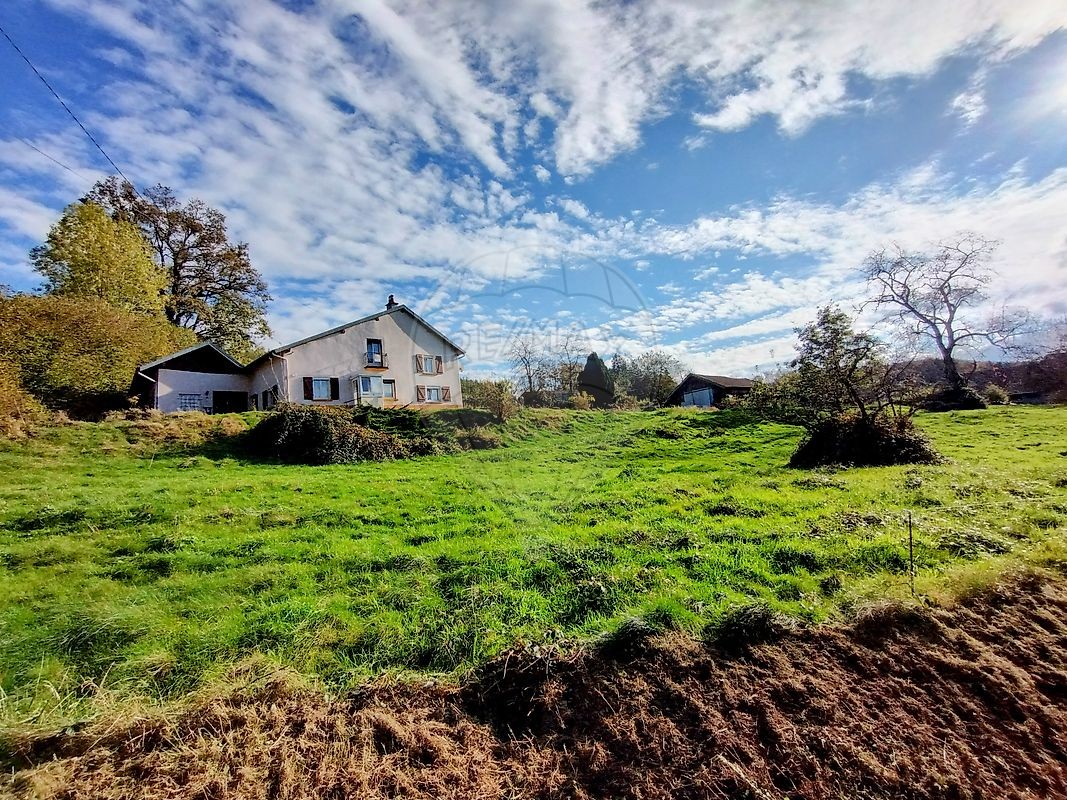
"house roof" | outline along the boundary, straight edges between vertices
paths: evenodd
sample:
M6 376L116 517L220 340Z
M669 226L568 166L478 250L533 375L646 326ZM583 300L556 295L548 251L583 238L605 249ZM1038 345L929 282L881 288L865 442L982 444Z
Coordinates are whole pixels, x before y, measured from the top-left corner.
M703 380L720 388L751 388L754 384L753 380L745 378L736 378L724 376L697 374L699 373L689 373L686 378L693 377Z
M466 352L406 305L400 304L392 308L372 313L352 321L299 340L273 349L255 359L244 367L248 369L270 357L279 355L288 350L338 333L367 321L403 311L440 338L448 345L454 349L458 355L463 356Z
M206 348L212 351L211 356L216 357L220 356L239 370L243 366L222 349L212 342L200 342L142 365L138 366L138 371L142 373L183 357L188 356L202 349Z

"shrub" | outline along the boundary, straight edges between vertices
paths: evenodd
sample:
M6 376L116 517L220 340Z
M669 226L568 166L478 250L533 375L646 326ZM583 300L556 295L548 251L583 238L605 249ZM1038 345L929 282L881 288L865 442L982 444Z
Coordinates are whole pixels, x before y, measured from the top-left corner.
M249 443L254 452L283 462L315 465L345 463L366 460L384 460L409 455L408 448L398 435L371 429L354 421L353 409L341 407L316 407L291 404L284 404L253 428L249 436Z
M1009 401L1009 394L1005 388L995 383L990 383L983 389L982 394L986 402L991 405L1006 405Z
M519 405L515 395L515 390L511 382L507 380L491 380L463 379L461 383L464 402L469 407L484 409L491 412L500 423L504 422L511 417L518 411Z
M627 411L638 410L641 408L641 403L635 396L628 394L615 395L612 407L618 410L623 410Z
M910 417L880 418L864 419L850 416L829 419L813 430L801 444L790 459L790 466L806 468L833 465L856 466L885 466L897 464L937 463L942 460L924 434L914 427Z
M590 410L594 404L594 400L593 396L583 391L572 395L569 400L569 405L573 408L579 410Z
M35 423L43 417L44 411L40 404L24 389L19 380L18 370L9 362L0 358L0 436L7 438L21 438L31 431Z
M456 432L456 443L463 449L470 450L491 449L501 447L502 443L500 434L484 427L475 427L470 429L462 429Z
M959 387L939 390L929 395L921 401L921 407L925 410L935 412L941 412L959 410L978 410L987 408L987 403L977 391L970 387Z
M367 407L309 406L283 403L250 431L247 441L250 450L257 455L285 462L316 465L446 454L461 448L476 449L500 446L500 436L493 431L480 427L456 430L459 412L425 413L410 409L380 409Z

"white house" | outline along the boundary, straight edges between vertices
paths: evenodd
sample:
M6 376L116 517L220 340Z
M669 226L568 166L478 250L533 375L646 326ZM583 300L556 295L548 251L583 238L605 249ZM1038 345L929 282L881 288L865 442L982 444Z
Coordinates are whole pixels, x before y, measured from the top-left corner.
M405 305L397 304L391 295L385 310L273 350L243 366L214 344L204 342L138 367L132 386L143 406L167 412L194 410L219 413L271 408L279 402L330 405L355 405L431 407L462 407L459 363L464 351Z

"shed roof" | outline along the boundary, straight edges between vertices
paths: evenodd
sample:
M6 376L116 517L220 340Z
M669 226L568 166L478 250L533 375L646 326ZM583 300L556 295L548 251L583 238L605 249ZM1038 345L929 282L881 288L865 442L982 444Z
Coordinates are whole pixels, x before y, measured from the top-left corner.
M664 404L671 405L680 404L684 388L691 382L714 386L719 389L727 390L734 389L750 389L755 383L750 379L694 373L690 372L684 377L668 397Z

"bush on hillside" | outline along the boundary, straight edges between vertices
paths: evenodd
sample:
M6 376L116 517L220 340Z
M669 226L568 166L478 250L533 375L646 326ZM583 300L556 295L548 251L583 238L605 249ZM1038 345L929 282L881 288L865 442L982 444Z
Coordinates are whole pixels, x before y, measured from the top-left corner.
M504 423L520 409L514 387L510 380L468 379L462 379L461 384L464 403L467 407L483 409L492 413L498 422Z
M594 396L583 391L572 395L569 400L569 405L576 410L590 410L594 405Z
M456 432L455 436L457 444L462 448L468 450L493 449L502 446L502 440L499 433L484 427L477 427L468 429L462 429Z
M966 387L941 389L925 397L920 403L922 409L933 412L941 412L961 410L979 410L987 408L987 402L974 388Z
M283 404L253 428L249 435L249 446L256 454L288 463L313 465L336 464L367 460L384 460L408 456L408 450L401 438L394 434L372 429L356 422L351 407L307 406L292 404Z
M23 388L48 407L64 409L77 416L96 417L111 409L127 406L129 389L135 370L139 365L193 343L196 338L192 332L172 325L161 317L152 317L116 308L101 300L77 297L16 295L0 296L0 350L18 372L18 379Z
M1003 387L994 383L990 383L983 389L982 394L985 401L991 405L1004 405L1008 403L1010 399L1008 391Z
M885 466L899 464L938 463L941 459L926 436L914 426L910 417L877 417L865 419L853 416L830 418L809 433L790 459L790 466L805 468L834 465L851 466Z
M33 429L34 425L44 417L44 409L20 384L17 367L5 360L0 358L0 437L14 439L23 437Z
M251 430L248 436L249 449L256 455L289 463L316 465L346 463L369 460L382 460L451 453L461 449L482 449L501 446L500 435L483 427L457 428L455 422L461 418L459 410L446 417L443 413L425 413L410 409L380 409L368 407L310 406L283 403Z

